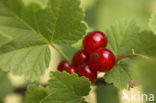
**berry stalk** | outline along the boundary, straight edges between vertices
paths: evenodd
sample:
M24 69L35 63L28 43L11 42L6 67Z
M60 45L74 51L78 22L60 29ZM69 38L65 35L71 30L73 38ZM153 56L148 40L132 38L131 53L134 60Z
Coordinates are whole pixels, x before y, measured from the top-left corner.
M116 63L117 62L123 59L131 57L140 57L144 58L149 59L149 57L143 55L135 54L129 54L127 55L121 56L116 59Z

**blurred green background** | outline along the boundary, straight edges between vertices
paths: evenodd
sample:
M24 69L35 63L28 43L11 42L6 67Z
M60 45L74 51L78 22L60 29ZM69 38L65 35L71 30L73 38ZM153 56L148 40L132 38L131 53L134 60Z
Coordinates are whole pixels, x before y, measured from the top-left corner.
M86 13L85 21L88 23L89 27L100 30L104 30L116 20L118 19L127 18L134 19L137 23L142 29L148 29L148 24L149 18L151 14L151 13L155 12L155 0L83 0L83 7L85 8L86 12Z

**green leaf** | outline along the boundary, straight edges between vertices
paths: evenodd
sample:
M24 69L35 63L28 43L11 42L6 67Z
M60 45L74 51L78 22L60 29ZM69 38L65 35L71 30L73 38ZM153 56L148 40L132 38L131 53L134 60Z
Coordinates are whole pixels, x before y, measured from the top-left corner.
M49 65L50 53L48 46L42 45L44 46L34 46L26 48L24 48L17 50L6 53L1 54L0 57L1 58L0 62L0 66L3 70L7 71L11 71L13 73L17 75L25 75L28 80L37 80L41 77L40 76L44 74L45 70L46 69L47 69Z
M45 98L48 94L48 89L41 86L31 85L29 85L27 89L25 101L27 103L40 103L41 100Z
M96 93L97 103L120 103L119 96L119 94L117 88L112 88L109 86L97 86L96 91L95 89Z
M51 78L49 82L50 94L44 99L43 99L41 103L87 103L84 100L83 96L85 96L89 94L90 88L90 82L84 77L79 78L77 74L73 74L71 75L65 72L61 73L63 72L52 72L51 74Z
M117 88L122 89L127 87L128 82L131 78L131 75L130 77L129 72L126 67L125 67L121 64L117 65L112 69L112 70L107 73L106 72L105 78L108 83L113 83Z
M81 8L79 7L80 3L79 0L47 0L46 8L42 8L39 3L34 0L28 0L30 1L22 0L0 0L0 31L7 36L11 37L12 41L6 45L0 47L0 68L5 71L10 71L17 75L24 75L28 79L32 81L37 80L42 76L49 65L50 57L50 53L49 44L53 43L58 44L71 44L77 41L85 34L86 26L82 21L84 15Z
M106 31L106 32L108 39L109 43L109 47L108 48L110 49L114 52L116 57L128 54L131 54L132 52L133 46L135 46L134 41L138 38L139 28L136 24L135 21L131 20L128 20L124 19L122 20L118 20L111 25Z
M13 87L9 79L8 80L8 76L7 73L0 71L0 92L1 90L0 95L0 102L3 101L3 100L7 95L13 91Z
M6 19L11 23L7 23L7 24L3 21L4 26L11 27L9 26L19 28L20 26L22 30L24 29L29 30L39 36L43 40L56 43L64 43L62 42L69 43L73 43L81 38L84 33L85 33L86 27L81 21L84 15L82 12L82 10L79 6L80 3L79 0L65 0L67 1L62 0L58 1L59 0L48 0L47 8L43 9L36 3L31 3L30 5L26 6L25 6L21 0L13 0L15 1L9 0L1 0L0 4L1 4L2 11L3 15L2 16L5 21L6 21ZM9 11L6 13L4 13L4 11ZM9 15L9 17L11 16L13 18L8 18ZM16 22L18 24L12 24Z
M133 44L134 45L129 45L129 47L133 48L135 53L138 54L140 54L146 56L150 56L150 57L154 55L155 53L156 55L156 35L155 35L150 31L143 31L141 32L140 32L136 38L134 38L133 42L132 40Z
M153 58L149 59L138 59L133 61L133 65L131 66L130 67L131 72L133 77L134 77L135 80L137 80L138 84L142 86L143 92L148 95L151 94L153 94L155 97L156 93L156 81L155 83L156 74L155 76L156 71L155 66L156 68L156 57L154 56ZM150 101L146 103L151 103Z
M23 0L23 2L27 5L31 4L32 3L37 3L41 5L43 7L41 8L46 8L48 1L49 0Z
M134 54L138 54L145 57L148 56L150 56L156 53L156 37L152 32L148 31L139 32L139 29L135 22L130 20L119 20L121 21L116 21L106 32L106 33L108 37L109 44L108 48L112 50L117 58L117 57L126 55L131 54L134 52L136 53ZM113 69L107 73L106 72L105 78L108 83L114 83L115 86L121 89L126 88L128 82L131 77L130 72L129 74L128 66L131 65L131 61L132 57L129 59L122 60L118 63L117 63Z
M151 29L155 34L156 32L156 14L153 14L151 18L150 19L149 25Z
M139 29L135 22L131 20L119 20L121 21L117 21L108 29L107 29L106 33L108 37L109 44L108 48L112 50L114 53L116 57L123 56L123 55L132 54L132 49L134 49L135 43L134 45L134 41L137 37L138 39ZM114 85L120 89L122 89L126 87L129 79L130 79L130 76L128 72L127 71L125 65L124 67L121 61L120 63L115 65L115 66L112 70L107 73L106 74L104 77L108 83L114 83Z
M123 55L132 54L134 52L136 54L138 54L146 56L150 56L156 53L156 36L150 31L146 31L138 32L138 27L136 26L134 21L128 22L126 23L126 22L127 21L121 21L116 24L110 27L112 28L107 30L109 42L109 46L108 48L112 50L115 53L116 57L123 56ZM127 28L123 27L124 25L127 26ZM125 25L124 23L122 22L125 22Z
M5 35L2 34L4 33L0 33L0 47L8 43L12 40L9 36Z

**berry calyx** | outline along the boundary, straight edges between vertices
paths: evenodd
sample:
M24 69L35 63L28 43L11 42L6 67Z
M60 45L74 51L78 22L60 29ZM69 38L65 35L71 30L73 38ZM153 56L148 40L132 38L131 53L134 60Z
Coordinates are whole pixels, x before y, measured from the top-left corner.
M74 73L75 71L74 67L72 67L67 61L63 61L58 65L58 69L57 67L58 71L63 72L64 70L70 74Z
M113 53L109 50L105 48L100 48L91 53L90 58L90 63L94 70L96 71L103 72L107 72L114 66L115 62L115 57Z
M76 68L76 72L81 78L81 76L85 76L87 78L93 83L96 81L97 77L97 72L93 70L93 68L88 64L84 64L86 63L82 64Z
M75 54L72 60L72 65L76 67L84 63L88 63L89 61L89 56L84 50L80 50L76 53Z
M84 50L88 53L90 53L97 49L97 48L102 47L106 47L107 45L107 38L103 32L98 31L94 31L85 36L84 41L83 39L83 44Z

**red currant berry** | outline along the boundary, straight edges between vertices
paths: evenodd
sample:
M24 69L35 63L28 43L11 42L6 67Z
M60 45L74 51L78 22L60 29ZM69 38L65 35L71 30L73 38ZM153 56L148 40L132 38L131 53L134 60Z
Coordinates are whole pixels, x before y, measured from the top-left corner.
M97 77L97 72L93 70L93 69L90 65L83 63L85 64L81 64L81 65L77 67L76 72L80 77L83 76L85 76L87 78L93 83L96 81Z
M115 57L113 53L109 50L105 48L100 48L95 51L91 53L90 58L90 63L94 70L97 71L103 72L107 72L114 66L115 62Z
M75 71L74 67L70 67L65 71L68 72L70 74L74 73Z
M99 31L94 31L92 32L85 36L85 37L83 41L83 45L84 49L87 53L90 53L95 50L99 48L100 47L106 47L107 43L107 38L104 33L103 33Z
M75 68L70 65L67 61L62 61L58 66L58 71L60 71L60 72L64 71L64 70L70 74L74 73L75 72Z
M70 66L70 64L66 61L62 61L58 66L58 71L63 72L61 71L67 70Z
M74 56L72 60L73 67L74 66L76 67L84 63L88 63L89 61L89 55L83 50L79 50Z

